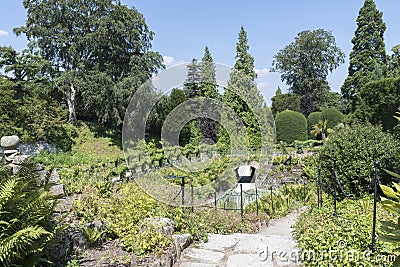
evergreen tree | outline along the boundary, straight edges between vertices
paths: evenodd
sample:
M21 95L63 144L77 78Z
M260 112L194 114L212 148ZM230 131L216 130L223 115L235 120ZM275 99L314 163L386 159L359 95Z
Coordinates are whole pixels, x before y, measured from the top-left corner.
M254 70L254 58L248 53L249 47L246 32L242 25L239 35L238 42L236 46L236 61L232 71L226 88L223 97L223 102L233 109L236 114L240 116L246 129L249 141L250 148L258 148L261 144L261 137L259 121L256 117L257 114L261 114L264 107L264 101L263 97L258 90L255 81L257 75Z
M212 57L210 51L206 45L200 68L201 71L200 76L200 82L199 86L200 90L200 96L208 98L204 100L202 108L205 112L205 117L199 118L198 123L198 127L204 138L211 139L214 143L217 142L217 133L218 129L217 124L215 120L211 119L213 117L220 117L215 114L217 107L217 102L211 99L219 100L218 85L216 79L215 68L215 64Z
M207 46L206 45L200 68L200 94L201 96L216 99L218 98L218 87L216 79L215 68L215 64L210 52Z
M274 116L278 113L286 110L290 110L300 112L300 96L295 94L283 94L279 86L275 93L275 96L272 97L272 102L271 109Z
M355 110L360 91L363 85L376 79L385 78L383 77L378 77L377 73L381 73L381 76L384 75L386 67L387 61L384 39L384 33L386 29L386 26L382 19L382 13L376 7L376 5L373 0L365 0L364 4L361 8L357 20L357 28L355 32L355 35L352 40L353 48L352 52L350 54L350 64L348 70L348 76L341 88L342 94L344 98L348 103L347 112L352 112Z
M393 53L390 58L389 66L390 76L395 77L399 77L400 75L400 45L397 45L393 47L391 51L393 52Z
M192 98L196 97L200 95L200 90L199 86L200 80L200 65L197 61L197 59L192 59L192 62L187 65L188 74L187 72L187 78L184 84L184 88L186 93L186 97L188 98Z

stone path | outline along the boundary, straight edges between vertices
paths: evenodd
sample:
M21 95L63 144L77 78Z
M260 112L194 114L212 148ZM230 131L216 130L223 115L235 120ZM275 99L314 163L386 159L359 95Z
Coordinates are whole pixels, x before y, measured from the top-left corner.
M256 267L273 267L288 266L292 267L301 265L295 263L297 258L298 250L292 236L293 225L301 211L295 211L282 218L271 221L269 226L264 228L257 234L242 234L238 233L230 235L225 235L209 234L209 239L207 243L195 244L183 251L179 260L174 266L179 267Z

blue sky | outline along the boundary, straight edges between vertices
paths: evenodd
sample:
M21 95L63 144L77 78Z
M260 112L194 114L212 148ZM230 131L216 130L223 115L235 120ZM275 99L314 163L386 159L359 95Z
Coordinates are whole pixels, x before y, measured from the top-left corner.
M259 73L258 85L268 100L273 95L278 85L285 89L287 87L280 82L279 74L265 71L270 68L275 54L286 45L293 41L298 32L305 30L311 30L322 28L332 32L336 39L336 44L346 53L346 61L328 77L328 81L333 91L338 91L347 74L348 56L352 48L351 40L355 33L357 13L365 0L337 0L333 1L313 0L281 0L277 1L261 0L242 1L216 0L199 0L195 1L183 0L170 0L166 1L158 0L122 0L124 4L135 7L143 14L150 29L155 32L153 43L153 50L160 52L168 65L189 61L193 58L201 59L205 45L209 47L215 62L228 65L234 65L235 46L240 28L243 24L248 34L250 52L255 59L255 66ZM10 0L2 0L0 12L0 45L10 45L19 51L27 45L24 37L15 37L12 31L13 28L24 24L26 13L22 5L22 1ZM386 24L385 40L388 53L393 46L400 43L400 0L375 0L379 10L383 12L383 18Z

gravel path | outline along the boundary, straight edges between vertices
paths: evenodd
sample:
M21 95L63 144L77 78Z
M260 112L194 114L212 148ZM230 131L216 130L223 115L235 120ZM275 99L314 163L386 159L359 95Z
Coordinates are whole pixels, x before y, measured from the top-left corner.
M173 266L178 267L232 267L271 267L288 266L292 267L301 266L295 262L298 250L295 242L292 236L292 226L296 220L301 211L296 209L288 215L279 219L271 220L270 225L264 228L257 234L242 234L238 233L230 235L225 235L209 234L209 239L207 243L196 244L183 251L180 260Z

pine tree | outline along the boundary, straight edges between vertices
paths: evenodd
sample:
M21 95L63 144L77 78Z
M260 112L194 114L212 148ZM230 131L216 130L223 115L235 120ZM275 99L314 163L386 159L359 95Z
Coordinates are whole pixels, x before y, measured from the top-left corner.
M248 41L246 32L242 25L239 35L238 42L236 46L236 61L232 71L226 88L223 97L223 102L233 109L236 114L240 116L246 129L249 141L250 148L258 148L261 144L261 137L259 123L256 117L264 107L264 101L263 97L258 90L255 81L257 75L254 70L254 58L250 55Z
M200 95L200 90L199 86L200 78L200 66L196 59L192 59L192 62L186 66L188 71L187 76L187 78L184 84L184 88L186 93L186 97L188 98L192 98Z
M212 57L210 52L207 46L206 45L200 68L200 95L204 97L207 97L217 99L218 97L218 85L216 79L215 68L215 64Z
M359 92L363 85L375 79L379 79L384 77L378 77L377 73L382 73L379 75L384 75L387 62L387 58L384 40L384 33L386 29L386 26L382 19L382 13L376 7L376 5L373 0L365 0L364 4L361 8L357 20L357 28L355 32L355 35L352 40L353 48L352 52L350 54L350 64L348 70L348 75L341 89L343 97L348 101L347 112L353 112L356 107Z
M202 108L205 112L204 117L199 119L198 123L198 127L204 138L211 139L214 143L217 142L217 133L218 129L217 124L212 118L219 117L216 113L217 107L217 103L211 99L217 100L219 99L218 86L216 79L215 68L215 64L212 57L210 51L206 45L205 50L200 67L200 82L199 86L200 92L200 96L205 97Z

